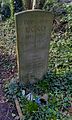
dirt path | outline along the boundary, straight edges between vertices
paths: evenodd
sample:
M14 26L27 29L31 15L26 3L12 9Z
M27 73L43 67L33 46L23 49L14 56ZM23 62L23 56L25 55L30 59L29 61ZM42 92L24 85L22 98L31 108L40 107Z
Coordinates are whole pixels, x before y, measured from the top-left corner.
M16 109L14 105L6 100L3 89L3 85L5 81L9 79L14 75L15 69L15 60L13 56L6 54L5 55L3 51L1 51L0 54L0 120L19 120L19 117L18 117Z
M3 84L4 83L0 81L0 120L19 120L16 109L14 105L12 103L8 102L7 101L5 98L2 86Z

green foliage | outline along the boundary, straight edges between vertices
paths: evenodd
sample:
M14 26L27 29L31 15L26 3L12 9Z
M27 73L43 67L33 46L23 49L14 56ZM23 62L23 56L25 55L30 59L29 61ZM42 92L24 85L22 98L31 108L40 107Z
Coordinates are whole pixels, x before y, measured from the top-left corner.
M51 119L56 120L58 120L56 119L61 120L65 118L68 119L68 117L70 117L68 113L68 109L71 105L72 97L71 99L72 91L72 71L71 73L67 73L63 75L56 75L55 73L48 71L44 79L43 80L38 82L38 83L33 85L32 87L31 85L31 89L32 93L37 94L43 93L47 93L48 95L48 105L46 106L38 106L35 102L29 101L24 97L22 95L21 90L25 88L23 85L24 84L16 83L17 82L11 83L10 82L9 86L7 82L6 86L7 84L6 88L5 86L6 92L7 97L9 95L10 98L13 98L13 96L17 96L18 99L22 110L22 114L23 113L25 117L24 120L35 120L39 119L44 120L51 120ZM27 86L26 89L27 88L28 88Z
M32 85L34 86L29 87L34 94L40 94L47 93L48 95L48 105L46 106L39 106L36 104L26 100L22 95L21 93L21 89L25 87L17 83L12 85L7 83L8 86L6 88L6 94L9 98L13 99L13 95L15 95L18 97L22 111L25 117L24 120L63 120L67 120L72 119L69 114L68 112L68 108L71 106L72 96L72 6L69 4L62 4L62 6L57 3L58 4L52 3L50 3L51 1L48 4L51 6L46 5L46 10L55 10L54 8L61 6L61 8L63 8L65 12L66 13L59 16L56 16L55 19L56 25L54 22L54 28L52 33L49 56L49 70L45 76L44 75L44 79L36 84ZM9 20L5 22L5 26L3 22L4 27L4 31L5 30L10 32L12 36L6 39L5 43L7 46L5 49L5 51L9 52L10 48L9 49L9 45L12 45L12 50L16 48L14 48L15 44L15 39L16 41L15 34L14 36L15 31L14 20ZM3 36L2 43L4 38ZM12 34L13 29L14 31ZM5 67L7 67L6 64ZM3 28L2 25L1 27ZM13 42L13 46L12 44ZM64 24L65 23L67 24ZM15 50L14 51L15 53Z
M12 0L10 1L11 11L11 15L13 18L14 14L15 13L19 12L23 10L22 0L17 1L19 0Z
M43 9L47 10L48 11L53 12L56 16L57 14L57 16L61 14L63 9L63 4L59 2L57 1L59 0L46 0L45 5L44 3Z
M14 13L19 12L23 10L23 4L22 0L4 0L4 3L10 6L12 15L13 18L14 14ZM0 4L2 1L3 0L0 0Z
M29 101L27 105L26 106L25 111L31 113L37 111L38 107L38 105L36 103Z
M4 0L5 3L9 3L11 1L9 0ZM1 3L3 1L1 0L0 0Z
M66 10L66 15L61 15L60 17L56 17L56 19L59 24L57 27L57 23L56 23L52 33L52 38L50 50L49 63L49 69L51 68L58 74L62 73L61 74L67 71L72 71L72 37L71 30L72 26L71 28L72 24L72 11L71 13L72 9L72 6L69 4L65 4L63 5L64 7L65 12Z
M35 102L29 101L24 97L22 96L21 95L20 99L19 99L22 110L23 113L29 113L31 116L32 113L37 111L38 110L38 106Z
M7 83L9 82L5 83L4 88L4 90L6 94L5 94L9 100L13 101L13 100L15 97L16 95L17 97L21 95L21 92L19 88L17 83L15 82L17 81L12 81L14 82Z
M42 89L44 93L45 90L48 94L48 105L44 107L43 106L38 108L38 110L34 113L33 113L27 117L27 119L26 118L27 114L26 115L24 120L28 120L29 120L30 117L31 119L32 120L37 120L37 119L41 120L39 119L44 120L51 120L51 119L55 120L59 119L57 120L67 119L69 118L68 115L67 116L68 113L67 112L69 107L71 106L71 101L72 85L72 73L68 73L63 76L59 75L55 75L55 73L49 72L48 72L45 79L40 82L37 83L39 84L34 84L36 85L32 87L33 91L37 91L38 88L41 92ZM46 91L45 89L46 87ZM65 113L66 113L67 113L66 115Z
M2 20L5 20L6 18L10 18L11 14L10 5L6 2L7 3L3 3L3 6L1 2L0 4L0 12Z
M11 11L11 17L15 16L14 15L14 0L12 0L10 1Z

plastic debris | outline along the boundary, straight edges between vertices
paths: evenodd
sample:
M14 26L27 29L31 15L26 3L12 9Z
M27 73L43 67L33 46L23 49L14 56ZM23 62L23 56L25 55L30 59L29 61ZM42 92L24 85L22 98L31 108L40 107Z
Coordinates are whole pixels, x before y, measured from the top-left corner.
M49 95L45 94L42 96L33 95L32 93L28 93L26 96L26 91L24 90L22 90L22 95L26 97L29 102L29 100L35 102L39 105L47 105L48 103L48 96Z
M49 95L45 94L41 97L41 101L45 104L48 104L48 96Z
M30 93L26 95L27 100L29 100L33 101L33 97L32 93Z
M25 96L25 90L22 90L22 95Z
M42 105L41 104L40 98L36 98L35 101L38 105Z

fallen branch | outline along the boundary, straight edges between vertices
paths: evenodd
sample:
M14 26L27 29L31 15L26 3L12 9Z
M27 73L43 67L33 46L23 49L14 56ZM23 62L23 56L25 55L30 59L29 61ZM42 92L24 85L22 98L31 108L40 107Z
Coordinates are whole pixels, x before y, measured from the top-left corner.
M15 103L18 114L20 118L20 120L24 119L23 118L23 115L20 107L19 102L17 98L15 98Z

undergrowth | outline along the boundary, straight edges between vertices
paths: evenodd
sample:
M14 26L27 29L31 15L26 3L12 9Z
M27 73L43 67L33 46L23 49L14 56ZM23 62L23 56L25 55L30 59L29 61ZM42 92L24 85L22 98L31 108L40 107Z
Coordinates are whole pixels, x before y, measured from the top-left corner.
M5 84L5 88L6 96L10 99L8 100L13 100L13 96L16 96L18 98L22 111L23 114L25 118L23 119L26 120L53 120L51 119L56 120L65 120L70 118L71 117L69 113L69 108L71 107L72 103L72 73L67 73L63 75L56 75L55 73L48 71L46 75L44 76L43 80L38 82L38 83L31 85L24 86L24 84L14 82L13 83ZM48 105L45 106L41 105L40 106L36 104L38 103L36 103L31 101L28 101L22 94L22 90L25 89L29 89L30 91L31 92L36 95L40 95L45 93L48 94Z
M5 85L4 86L6 95L10 101L13 101L14 97L13 99L14 94L18 99L19 100L22 111L25 117L24 120L71 120L72 118L70 115L69 110L69 109L72 105L72 6L69 4L64 4L63 6L66 12L63 16L63 14L60 16L56 17L53 25L54 25L51 39L49 56L49 60L48 67L49 65L49 70L45 76L44 76L43 80L33 85L24 86L23 84L19 83L5 83ZM12 70L16 64L15 65L13 64L8 60L10 60L9 58L12 58L12 55L16 55L15 47L16 45L15 25L15 20L10 19L5 22L1 23L0 24L2 30L0 30L1 31L0 42L1 47L0 48L2 52L0 54L2 58L2 54L7 56L6 58L5 59L6 63L9 61L10 62L10 64L6 64L4 64L4 69ZM39 94L46 93L48 94L48 105L46 106L38 106L37 104L30 101L27 101L25 97L22 96L22 89L26 89L26 88L30 89L31 92L37 95ZM16 57L17 56L14 56L15 59L12 59L14 64ZM4 58L1 61L2 65L3 64ZM3 74L1 74L1 78L3 75L3 79L4 78ZM14 74L16 73L11 72ZM8 59L7 61L7 57L8 57ZM50 72L51 71L53 72Z

